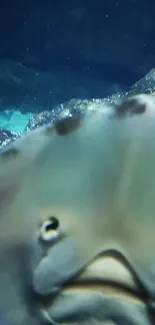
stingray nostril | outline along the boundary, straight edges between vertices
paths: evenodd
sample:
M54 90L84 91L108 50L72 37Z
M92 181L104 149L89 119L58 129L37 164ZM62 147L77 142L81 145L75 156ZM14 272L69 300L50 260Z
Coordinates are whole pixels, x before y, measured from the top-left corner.
M50 217L48 217L43 223L40 228L40 238L44 241L49 241L53 240L58 237L59 233L59 221L56 217L52 216Z
M57 230L59 226L59 220L55 217L53 216L48 218L49 222L46 226L46 228L45 226L46 231L55 230Z

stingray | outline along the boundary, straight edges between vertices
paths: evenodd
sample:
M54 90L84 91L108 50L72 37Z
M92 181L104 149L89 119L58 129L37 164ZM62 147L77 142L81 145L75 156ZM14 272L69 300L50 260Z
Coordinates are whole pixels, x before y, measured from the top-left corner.
M72 117L46 125L28 133L12 143L0 152L0 309L7 325L64 324L76 324L151 325L155 323L154 313L155 283L155 183L154 175L155 163L155 100L153 96L142 94L127 98L115 105L110 105L105 109L83 115L78 114Z

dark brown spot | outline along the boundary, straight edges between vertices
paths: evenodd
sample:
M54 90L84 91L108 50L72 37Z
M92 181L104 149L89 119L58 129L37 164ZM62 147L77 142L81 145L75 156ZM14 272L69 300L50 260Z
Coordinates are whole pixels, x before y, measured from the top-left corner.
M10 158L14 158L18 155L19 155L20 152L19 151L17 148L12 148L5 150L2 152L1 151L1 155L5 158L10 159Z
M57 121L54 123L56 132L61 136L63 135L67 135L72 132L76 130L80 125L81 120L81 116L80 115L76 115L72 117L68 117L62 120L58 121Z
M144 114L146 111L146 102L142 102L140 101L136 98L130 98L124 101L120 104L116 106L116 112L118 117L121 118L125 117L128 114L132 115L137 114Z

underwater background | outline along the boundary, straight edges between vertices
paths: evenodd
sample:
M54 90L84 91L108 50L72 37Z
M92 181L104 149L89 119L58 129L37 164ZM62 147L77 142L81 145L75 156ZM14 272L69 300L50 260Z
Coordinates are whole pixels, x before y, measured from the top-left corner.
M0 5L0 146L2 147L23 133L50 121L72 115L76 111L84 112L104 107L107 101L115 101L130 92L154 92L155 42L155 0L66 0L62 1L58 0L1 0Z

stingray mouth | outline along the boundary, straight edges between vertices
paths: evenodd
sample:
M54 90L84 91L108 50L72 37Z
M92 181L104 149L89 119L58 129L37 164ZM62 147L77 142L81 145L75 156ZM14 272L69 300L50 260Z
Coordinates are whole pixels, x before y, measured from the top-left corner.
M147 299L147 293L131 265L128 262L121 254L116 251L109 251L100 254L90 263L75 277L69 281L63 286L62 290L63 292L72 291L90 291L99 292L105 295L112 295L123 296L127 298L131 298L141 300L145 302Z
M117 311L117 317L120 310L120 320L123 312L125 317L127 317L128 311L124 309L124 304L133 308L129 308L130 314L132 309L137 313L139 307L141 312L141 307L148 311L148 296L147 292L138 278L132 267L124 257L119 253L115 251L110 251L99 255L84 268L73 278L63 285L58 293L53 297L44 297L41 303L41 317L52 324L67 324L77 319L80 325L81 320L86 319L88 321L90 316L96 319L100 318L102 321L104 312L104 306L110 306L108 308L110 316Z
M59 296L67 297L71 294L72 296L86 294L88 295L93 293L105 296L119 297L122 299L126 298L132 300L141 301L147 304L148 299L148 295L142 284L138 278L132 267L124 257L119 253L115 251L110 251L101 253L73 278L63 285L59 292L52 298L52 301L56 301ZM51 300L50 295L44 299L43 305L47 307L51 304Z

